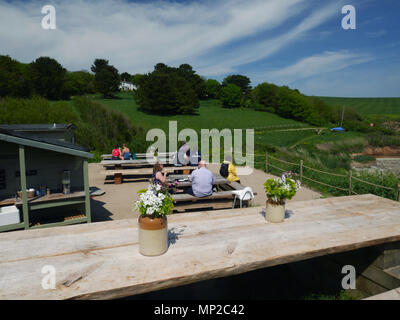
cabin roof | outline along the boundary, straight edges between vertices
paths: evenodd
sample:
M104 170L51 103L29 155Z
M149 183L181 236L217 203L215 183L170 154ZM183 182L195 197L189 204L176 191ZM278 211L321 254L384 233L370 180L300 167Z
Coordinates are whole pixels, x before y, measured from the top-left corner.
M93 155L90 153L88 148L75 144L68 142L58 140L58 139L38 137L33 137L27 134L23 133L13 130L5 129L0 126L0 141L4 141L21 145L53 151L68 154L85 158L93 158Z
M55 123L53 124L1 124L0 127L2 129L18 131L58 131L75 130L76 126L72 123L68 124L59 124Z

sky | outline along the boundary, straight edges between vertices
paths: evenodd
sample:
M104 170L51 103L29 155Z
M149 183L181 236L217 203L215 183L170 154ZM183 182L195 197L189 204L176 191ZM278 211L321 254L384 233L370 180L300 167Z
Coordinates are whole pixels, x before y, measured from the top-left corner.
M309 95L347 97L400 97L400 0L212 0L196 1L192 0L160 1L96 0L40 1L36 0L14 1L0 0L0 54L7 55L22 62L28 63L43 55L54 58L70 71L89 70L95 58L105 58L121 72L138 73L151 72L155 64L161 62L175 67L187 62L202 76L219 80L231 74L244 74L250 78L253 86L263 82L285 85ZM53 5L56 11L56 29L42 29L42 20L46 15L41 12L44 5ZM342 20L346 15L341 12L344 5L352 5L356 11L356 29L342 29Z

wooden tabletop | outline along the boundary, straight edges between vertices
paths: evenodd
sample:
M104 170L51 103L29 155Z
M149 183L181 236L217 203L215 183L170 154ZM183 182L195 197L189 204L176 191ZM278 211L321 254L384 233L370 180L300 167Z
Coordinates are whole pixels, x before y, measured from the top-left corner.
M138 227L136 219L122 220L34 230L18 231L0 234L0 299L63 299L76 298L105 299L122 297L190 283L208 279L242 273L252 270L360 248L389 242L400 241L400 203L372 195L363 195L293 202L286 206L288 217L284 223L274 224L265 221L262 207L173 215L168 217L170 245L169 250L164 255L156 257L144 257L138 253ZM44 276L41 272L43 267L50 265L56 269L56 289L44 290L41 285Z
M186 179L186 181L178 181L178 188L183 187L189 187L193 184L192 183L189 178L191 176L189 175L177 175L173 174L167 176L169 184L170 183L174 182L180 179ZM229 184L230 182L224 178L220 176L214 176L214 185L216 185Z
M85 192L83 191L77 191L75 192L71 192L70 194L56 193L52 193L48 195L38 196L35 197L31 199L28 198L28 202L31 203L39 203L43 202L56 201L76 198L85 197ZM19 197L16 202L16 205L22 205L22 201Z

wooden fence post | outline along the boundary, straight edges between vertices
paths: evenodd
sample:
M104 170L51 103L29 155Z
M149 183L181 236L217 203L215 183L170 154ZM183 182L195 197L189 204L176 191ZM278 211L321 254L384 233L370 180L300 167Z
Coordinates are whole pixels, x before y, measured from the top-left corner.
M352 183L352 169L350 169L349 174L349 195L352 195L353 188Z
M400 184L398 184L396 190L396 201L400 201Z
M266 152L266 173L268 173L268 152Z
M302 184L303 176L303 160L300 160L300 181Z

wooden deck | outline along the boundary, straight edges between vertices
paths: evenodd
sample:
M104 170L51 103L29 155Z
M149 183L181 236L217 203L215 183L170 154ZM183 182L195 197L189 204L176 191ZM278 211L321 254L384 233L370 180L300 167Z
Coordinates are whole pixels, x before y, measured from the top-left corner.
M287 219L282 224L272 224L265 221L262 207L173 215L169 217L170 247L167 253L158 257L144 257L138 253L138 232L136 219L113 221L38 230L18 231L0 235L0 299L107 299L123 297L186 284L208 279L227 276L267 267L389 242L400 241L400 203L371 195L363 195L287 203ZM56 290L45 290L40 286L44 275L41 271L46 264L56 267Z

